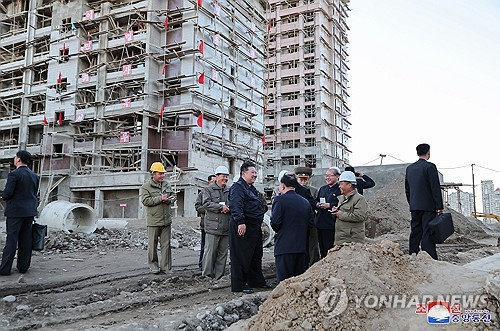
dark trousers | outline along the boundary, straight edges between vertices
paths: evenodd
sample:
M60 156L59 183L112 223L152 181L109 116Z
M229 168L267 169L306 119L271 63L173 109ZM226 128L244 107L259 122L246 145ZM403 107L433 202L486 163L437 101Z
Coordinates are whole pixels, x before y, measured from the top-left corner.
M241 236L237 233L238 225L233 222L230 222L229 238L230 248L231 272L231 290L234 292L239 292L246 287L263 287L266 283L262 271L262 259L263 255L262 238L262 231L260 225L247 224L245 236Z
M329 249L333 247L334 243L335 231L334 229L317 229L318 235L318 239L320 254L321 258L324 258L327 254Z
M17 258L17 268L20 273L24 273L27 272L30 266L32 253L32 225L35 217L14 218L12 217L6 217L6 225L7 237L2 256L2 261L0 267L0 275L10 275L16 251L18 251Z
M275 255L276 277L277 284L278 283L288 278L299 275L303 273L307 270L308 266L307 254L303 253L300 254L284 254L276 256Z
M317 230L314 226L313 228L309 229L308 241L307 248L308 246L307 256L308 266L310 266L316 262L319 261L319 255L318 238L318 234Z
M432 240L430 236L429 222L436 217L437 213L433 211L411 211L411 231L409 239L409 254L416 253L420 252L420 248L428 253L432 258L436 260L438 259L436 249L436 245Z
M206 233L204 229L201 229L201 241L200 245L201 245L200 251L199 262L198 264L199 268L202 268L202 263L204 252L205 243Z

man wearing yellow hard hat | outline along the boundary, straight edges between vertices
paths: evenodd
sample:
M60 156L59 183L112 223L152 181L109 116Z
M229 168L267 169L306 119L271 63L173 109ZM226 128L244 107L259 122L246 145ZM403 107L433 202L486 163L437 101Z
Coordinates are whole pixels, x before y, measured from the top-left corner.
M171 206L176 200L175 194L170 185L165 179L166 170L161 162L155 162L150 166L151 178L142 185L141 192L141 199L142 203L146 208L146 215L148 239L148 262L150 270L155 274L162 273L169 273L171 270L171 249L170 244L172 216ZM160 244L160 261L158 258L157 251L158 241Z

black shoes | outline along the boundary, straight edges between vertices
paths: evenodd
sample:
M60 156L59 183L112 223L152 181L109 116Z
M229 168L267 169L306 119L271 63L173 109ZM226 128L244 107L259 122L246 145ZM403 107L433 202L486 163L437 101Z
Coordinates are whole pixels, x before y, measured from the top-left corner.
M241 292L246 294L250 294L254 293L254 290L250 288L246 288L248 289L242 289Z
M271 289L275 288L271 285L267 283L264 284L260 286L259 287L259 288L264 289Z

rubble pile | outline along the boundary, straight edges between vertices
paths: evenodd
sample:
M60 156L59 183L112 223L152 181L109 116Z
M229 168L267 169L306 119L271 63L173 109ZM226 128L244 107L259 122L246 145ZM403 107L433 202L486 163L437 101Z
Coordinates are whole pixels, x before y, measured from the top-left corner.
M421 295L416 285L435 282L429 269L430 265L442 263L433 260L425 254L414 256L404 255L396 243L384 241L378 244L352 244L334 247L325 258L315 264L302 275L283 281L276 287L267 300L260 306L258 314L250 319L245 330L389 330L395 318L400 318L405 315L415 318L421 317L415 314L415 306L395 309L376 299L385 296L396 295L409 298L413 295ZM490 325L485 325L485 331L498 329L497 313L500 313L498 301L489 304L489 308L494 308ZM425 315L422 319L422 325L426 324ZM476 325L469 325L471 329Z
M245 295L241 297L219 305L212 309L203 310L195 315L191 315L183 319L181 323L177 325L177 329L189 331L206 330L222 330L233 324L241 320L247 319L257 314L259 306L263 303L267 296L265 293L258 293L254 295Z
M137 231L133 231L99 228L93 233L89 234L72 232L74 233L66 233L63 231L51 231L46 239L45 246L45 252L50 253L60 253L76 251L99 249L107 249L126 248L139 247L145 249L147 248L147 236Z
M139 229L130 230L126 229L107 229L103 227L95 230L94 233L89 234L73 232L68 234L63 231L50 231L45 242L45 253L61 253L74 251L93 250L97 249L101 250L123 248L136 248L147 249L148 240L147 239L146 227ZM200 245L200 233L189 226L182 225L173 225L171 244L173 248L188 247L192 248Z

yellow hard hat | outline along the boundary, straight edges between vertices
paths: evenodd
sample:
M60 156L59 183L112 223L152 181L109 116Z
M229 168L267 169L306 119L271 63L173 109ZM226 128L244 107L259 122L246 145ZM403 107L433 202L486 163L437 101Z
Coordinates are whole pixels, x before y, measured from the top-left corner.
M153 162L150 168L151 173L152 172L158 172L165 173L166 171L162 163L160 162Z

